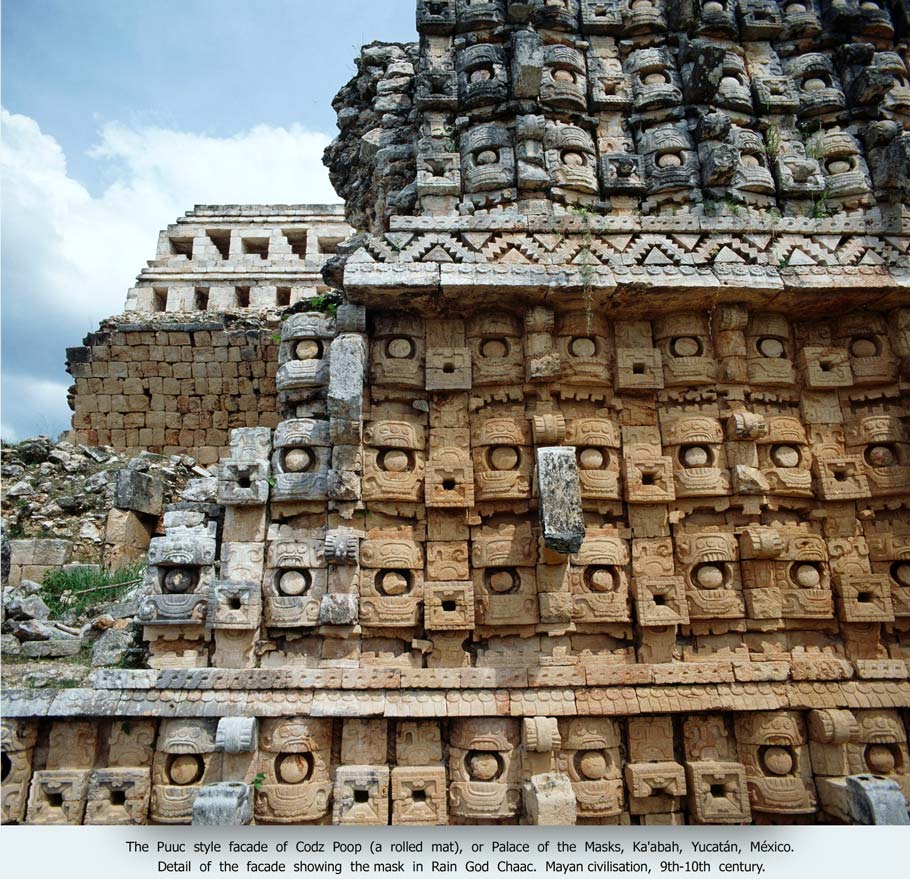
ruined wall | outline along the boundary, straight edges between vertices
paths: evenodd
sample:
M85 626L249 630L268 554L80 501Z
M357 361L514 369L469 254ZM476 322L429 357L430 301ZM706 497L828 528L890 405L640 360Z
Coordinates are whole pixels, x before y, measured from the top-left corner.
M132 455L144 450L162 454L190 454L203 464L213 464L227 451L230 430L237 427L276 426L279 419L275 381L279 317L274 313L270 316L237 318L228 321L211 314L198 314L195 320L144 320L139 314L105 321L100 330L89 335L82 347L68 349L68 369L75 381L69 400L74 411L72 423L76 441L94 446L111 446Z
M317 300L328 292L320 272L350 231L340 206L198 206L160 234L157 252L127 294L124 315L104 321L98 331L88 335L81 346L67 350L67 367L75 382L69 394L76 442L109 446L133 455L142 449L164 454L192 454L202 464L212 464L228 450L228 431L237 427L277 425L276 339L282 313L304 301Z

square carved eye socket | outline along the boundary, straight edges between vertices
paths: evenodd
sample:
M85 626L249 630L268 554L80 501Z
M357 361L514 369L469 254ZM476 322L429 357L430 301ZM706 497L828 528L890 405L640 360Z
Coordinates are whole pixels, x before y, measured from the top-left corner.
M426 790L422 789L416 789L412 791L412 800L416 803L425 803L427 800L427 794Z
M110 793L110 804L116 806L124 806L126 803L126 795L125 791L119 790L112 790Z
M446 599L441 602L441 607L444 612L449 613L454 613L457 609L457 605L455 600L450 599Z
M368 789L360 788L355 788L353 792L353 798L355 803L360 804L364 804L368 803L370 798Z

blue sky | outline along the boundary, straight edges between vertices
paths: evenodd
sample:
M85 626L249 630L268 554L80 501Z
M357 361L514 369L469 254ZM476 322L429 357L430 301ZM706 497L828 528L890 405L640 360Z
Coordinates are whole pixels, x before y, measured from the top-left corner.
M2 291L3 361L2 436L20 439L37 432L58 432L68 427L64 347L75 345L105 317L119 312L133 278L154 254L158 231L196 203L325 201L335 200L319 157L336 130L331 99L354 72L353 60L361 45L375 40L414 40L414 0L51 0L4 0L2 27L2 141L0 159L3 189Z

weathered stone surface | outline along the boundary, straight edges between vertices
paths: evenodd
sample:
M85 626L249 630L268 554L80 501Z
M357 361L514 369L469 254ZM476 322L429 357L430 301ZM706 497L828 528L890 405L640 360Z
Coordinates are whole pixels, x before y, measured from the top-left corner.
M537 466L541 529L544 542L548 549L567 555L575 553L580 549L585 535L585 526L581 503L579 476L574 449L570 447L537 448Z
M241 826L250 824L252 820L253 789L250 785L238 782L220 782L207 785L201 788L193 801L192 812L192 825L197 826Z
M95 642L92 648L92 658L91 663L93 667L117 666L123 663L131 654L138 644L137 633L131 625L123 628L113 627L107 628Z
M846 783L852 817L858 825L910 825L905 795L893 780L869 775L847 776Z
M20 654L23 658L29 659L48 658L60 658L80 655L82 647L82 639L74 638L66 640L57 639L38 641L23 641L21 645Z
M114 494L114 506L120 509L129 510L155 516L161 515L163 504L163 486L160 481L149 475L130 468L117 471L115 479Z

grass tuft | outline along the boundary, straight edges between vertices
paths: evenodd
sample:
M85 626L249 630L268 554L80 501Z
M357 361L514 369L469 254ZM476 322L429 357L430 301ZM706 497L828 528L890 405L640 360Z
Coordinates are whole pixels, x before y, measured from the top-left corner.
M121 597L140 582L144 574L145 564L138 562L114 572L90 569L56 570L47 573L43 580L40 594L52 613L52 617L56 618L70 612L81 614L99 603L115 601Z

